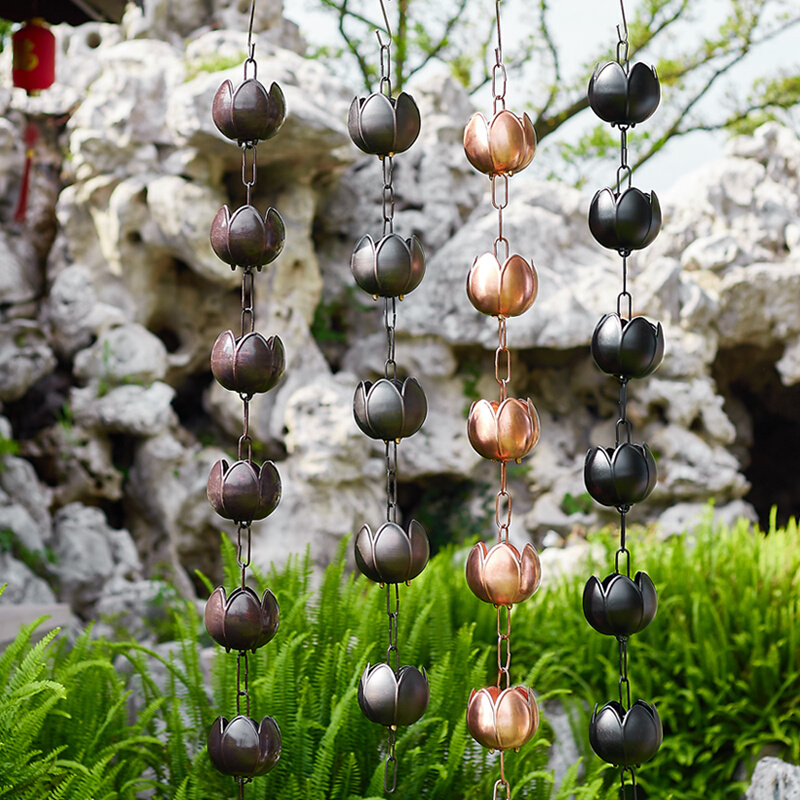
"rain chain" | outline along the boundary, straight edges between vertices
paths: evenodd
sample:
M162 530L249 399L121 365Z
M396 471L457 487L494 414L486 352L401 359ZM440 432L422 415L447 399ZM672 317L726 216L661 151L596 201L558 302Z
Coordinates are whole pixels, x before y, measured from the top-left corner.
M241 584L227 597L225 587L216 587L205 607L204 622L211 637L228 651L237 651L236 716L230 720L218 716L208 735L208 751L211 762L220 772L237 778L239 798L243 798L245 784L273 769L281 754L281 733L273 717L265 716L259 724L250 715L248 654L267 644L278 631L280 613L278 604L270 589L261 598L245 583L251 559L251 522L265 518L277 508L281 494L281 480L275 465L268 461L259 466L252 458L252 440L249 433L249 406L253 395L274 389L285 371L284 345L276 335L266 339L255 328L254 273L277 258L283 248L285 236L284 224L278 212L271 208L262 217L250 200L257 179L256 148L259 141L272 138L282 126L286 112L284 96L276 82L267 90L258 80L252 35L254 4L251 9L248 57L244 64L244 81L235 89L228 79L220 86L213 100L212 116L217 127L227 138L237 141L242 150L242 176L247 202L232 213L227 205L218 212L211 226L211 246L218 257L233 269L242 268L240 336L226 330L216 339L211 356L211 371L220 385L240 395L243 405L243 432L239 439L237 461L231 465L224 459L214 463L207 485L208 499L219 515L236 523L238 564L241 570Z
M385 663L367 664L358 686L358 704L369 721L388 727L388 753L384 775L384 790L393 793L397 784L396 733L398 726L409 726L420 719L429 704L429 688L425 671L409 665L401 666L398 646L399 584L415 578L426 566L430 552L428 536L420 523L412 519L405 530L397 521L397 469L398 442L420 430L427 414L427 399L416 378L399 379L395 354L396 303L418 286L425 274L425 256L418 238L404 239L394 232L395 195L393 185L393 156L410 148L420 133L420 113L412 97L404 92L392 97L391 68L391 32L383 1L381 5L387 32L376 31L380 47L380 89L365 98L354 98L347 123L352 140L363 152L378 156L382 169L382 237L376 242L367 234L356 243L350 265L356 283L376 300L383 298L383 319L388 340L383 379L359 382L354 399L354 419L364 435L384 441L386 468L386 520L375 532L365 523L355 538L355 559L364 576L386 588L386 610L388 618L388 644Z
M584 468L584 480L589 494L601 505L615 507L620 515L620 541L613 572L601 581L593 575L586 584L583 597L584 615L591 626L602 634L616 637L619 650L619 698L594 709L590 724L590 742L597 756L620 769L620 799L626 800L627 784L631 787L633 800L637 800L636 767L654 757L663 740L662 725L655 706L639 699L631 705L631 688L628 673L628 637L645 629L655 617L658 603L655 587L647 574L639 571L631 581L631 555L626 545L626 518L632 506L647 499L657 483L657 467L648 445L632 443L632 425L626 414L628 381L646 377L656 370L664 355L664 339L661 324L654 325L642 317L632 317L633 298L628 290L627 261L632 251L642 249L653 242L661 227L661 212L656 193L644 193L632 185L632 170L628 163L627 130L651 117L660 102L660 86L654 69L642 63L628 64L628 34L624 8L621 1L623 26L618 27L617 59L597 66L588 85L588 99L593 112L619 130L621 163L617 171L615 188L604 188L595 194L589 210L589 227L596 240L603 246L617 251L622 259L622 289L617 298L616 312L602 316L594 331L590 349L597 368L619 381L619 413L613 447L594 447L587 452Z
M530 453L540 439L539 417L530 399L525 400L506 397L511 376L511 356L507 344L507 318L521 315L532 306L538 291L538 278L533 264L511 251L504 233L504 212L508 205L508 178L531 164L536 148L536 135L527 113L520 118L505 108L507 74L503 59L500 11L500 0L496 0L497 44L492 75L493 116L490 122L481 114L474 114L464 130L464 146L467 158L477 170L491 177L491 203L498 213L498 233L492 251L476 257L467 277L467 294L474 307L481 313L498 318L498 344L495 355L495 378L499 386L500 402L482 399L472 404L468 419L468 438L480 456L500 463L500 486L496 498L497 543L489 549L479 541L467 556L466 575L468 586L480 599L495 606L497 619L497 684L471 692L467 708L467 726L474 739L492 751L499 750L500 776L494 786L493 799L510 798L511 790L505 775L505 750L518 749L532 738L539 725L539 711L532 689L510 683L512 606L530 598L539 586L541 574L540 560L532 544L525 544L521 552L508 541L512 517L512 497L508 490L508 461L519 461Z

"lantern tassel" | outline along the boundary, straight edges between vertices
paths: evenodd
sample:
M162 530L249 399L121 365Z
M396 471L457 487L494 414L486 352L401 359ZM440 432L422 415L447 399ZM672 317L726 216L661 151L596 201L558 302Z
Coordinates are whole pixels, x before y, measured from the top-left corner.
M14 215L14 221L21 224L25 223L28 204L30 176L31 168L35 152L35 145L39 137L39 131L37 126L32 123L28 123L25 130L24 137L26 148L26 158L22 178L17 206Z

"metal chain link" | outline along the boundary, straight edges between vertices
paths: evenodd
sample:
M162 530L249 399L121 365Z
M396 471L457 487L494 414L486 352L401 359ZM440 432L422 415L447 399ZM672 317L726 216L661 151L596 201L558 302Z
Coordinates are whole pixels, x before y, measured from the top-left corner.
M255 302L254 275L252 271L252 267L246 267L243 272L242 283L241 308L241 336L254 331L255 321Z
M239 651L237 655L237 694L236 707L237 715L241 715L241 699L245 698L245 714L250 717L250 702L248 682L249 682L249 671L247 651Z
M246 201L249 206L251 203L251 193L252 187L256 185L257 179L257 157L256 144L253 142L247 142L242 145L242 182L246 190ZM250 152L250 158L247 157Z
M389 755L385 764L384 781L384 791L390 794L395 791L397 783L397 773L396 742L396 729L389 727L388 750Z
M396 522L397 498L397 441L386 441L385 446L387 507L386 516L388 522Z
M496 0L495 6L496 16L497 38L497 46L495 49L495 63L492 70L492 82L493 112L496 116L499 110L505 110L505 99L507 84L507 71L504 64L500 9L500 0Z
M391 662L392 654L394 654L395 665L393 668L396 673L399 669L399 653L397 643L398 621L399 609L400 605L399 598L399 584L387 584L387 613L389 620L389 645L386 656L386 663L391 666ZM394 608L392 605L392 585L394 588Z
M510 248L509 243L504 234L504 211L507 207L509 198L508 185L508 176L504 174L500 175L493 175L491 179L492 187L492 205L498 212L498 234L494 241L494 252L495 256L501 264L507 260L510 254ZM502 259L500 253L500 247L502 244L504 251ZM499 196L498 188L502 188L502 195Z
M630 709L631 705L631 696L630 683L628 677L627 652L628 644L627 637L618 637L619 649L619 670L620 674L619 683L619 692L620 704L624 707L626 711ZM625 696L623 696L623 685L625 688Z
M499 758L500 764L500 778L494 783L493 800L510 800L511 793L509 783L505 777L504 762L505 753L501 749ZM499 793L502 789L503 794Z
M395 358L396 342L396 298L387 298L384 298L384 322L387 338L387 358L385 364L384 376L388 379L395 379L397 375L397 366Z
M243 589L246 584L246 569L251 565L251 546L252 540L250 523L239 523L237 530L237 563L241 570L241 585ZM245 535L243 543L243 531Z
M631 766L627 767L621 767L620 774L621 785L620 790L620 800L628 800L626 791L625 772L629 773L631 781L631 785L633 790L632 795L632 800L638 800L638 790L636 780L635 769Z
M511 643L510 639L511 633L511 619L512 605L506 606L497 606L497 664L498 668L497 679L497 687L501 689L501 684L504 679L506 690L510 685ZM504 608L506 612L506 618L505 631L503 631L502 618L502 612Z
M395 208L395 192L393 186L393 160L391 154L381 158L382 168L382 176L383 184L381 196L381 203L383 223L382 232L383 237L394 232L393 223Z
M502 317L498 319L498 346L495 353L495 379L500 387L500 402L504 401L507 396L507 386L511 379L511 359L510 352L507 347L507 320ZM505 367L501 372L501 365Z
M512 513L512 498L507 489L507 462L504 461L500 463L500 489L496 496L496 508L495 519L498 529L498 542L507 542L511 523ZM505 513L503 513L503 506L505 503Z

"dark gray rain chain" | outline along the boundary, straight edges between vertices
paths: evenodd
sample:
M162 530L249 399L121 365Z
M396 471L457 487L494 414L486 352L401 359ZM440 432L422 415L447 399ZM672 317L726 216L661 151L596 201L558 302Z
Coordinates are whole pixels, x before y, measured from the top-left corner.
M276 82L268 90L258 80L252 33L255 3L251 4L247 59L244 64L244 80L235 90L230 80L224 81L213 98L212 117L218 129L228 138L237 141L242 151L242 178L247 202L232 213L226 204L217 214L211 225L211 246L218 257L233 269L242 268L240 335L228 330L219 335L212 349L211 370L219 385L240 395L243 405L243 431L238 443L238 460L230 465L224 458L213 465L207 487L209 501L219 515L237 523L237 560L241 571L241 583L228 596L224 587L217 587L207 602L204 619L208 632L217 643L237 653L236 717L217 717L208 735L209 759L220 772L236 777L239 798L243 798L245 784L273 769L281 754L281 733L273 717L266 716L259 723L251 717L248 654L267 644L278 631L280 613L277 601L269 589L261 598L245 583L251 559L251 523L266 518L276 509L281 495L281 479L273 462L254 463L249 428L249 405L253 395L271 390L280 381L285 369L285 350L278 336L266 338L255 330L254 273L277 258L284 246L285 228L279 213L270 207L264 216L251 204L251 194L257 180L257 142L272 138L282 126L286 112L284 96Z
M619 698L594 709L590 724L590 742L598 757L620 769L620 799L626 800L626 777L630 779L633 800L637 800L636 768L653 757L663 741L662 725L654 704L638 699L632 704L628 665L628 637L645 629L655 617L658 603L655 587L647 574L639 571L631 580L631 555L626 545L626 518L632 506L647 499L657 483L657 467L649 446L632 442L632 426L626 411L628 381L649 376L660 364L665 350L662 326L632 315L633 298L628 290L627 261L632 251L643 249L654 241L661 227L661 212L656 193L645 193L632 186L632 170L628 163L627 133L631 128L652 116L660 101L660 87L655 70L642 63L628 64L628 30L621 0L622 28L618 27L617 59L597 66L588 85L588 99L594 113L620 131L620 165L617 169L615 187L598 190L590 205L589 228L600 245L617 251L622 259L622 289L617 298L616 312L603 315L594 330L590 350L598 369L619 381L619 413L613 447L594 447L587 452L583 476L589 494L601 505L615 507L620 515L620 541L612 573L601 581L593 575L584 587L583 606L586 619L597 632L617 638L619 653Z
M355 538L355 559L364 576L386 588L386 609L388 617L388 646L385 662L366 666L358 687L358 704L369 721L388 727L388 753L384 775L384 790L391 794L397 785L396 733L398 726L409 726L420 719L429 704L429 688L425 671L410 665L401 666L398 646L399 584L415 578L426 566L430 552L428 536L420 523L412 519L405 530L397 521L397 443L419 431L427 415L427 400L419 383L413 376L399 380L395 352L396 303L418 286L425 275L425 255L416 235L406 240L394 232L395 193L393 186L393 156L410 148L420 133L420 113L412 97L404 92L392 97L391 66L392 35L384 4L380 0L386 31L376 31L380 49L380 88L365 98L355 97L349 111L348 126L352 140L363 152L379 157L382 170L382 236L377 242L367 234L356 243L350 265L356 283L376 300L383 298L383 319L388 340L383 379L358 383L354 400L354 420L365 435L385 443L386 479L386 521L374 531L365 523Z
M504 212L509 203L509 177L529 166L537 149L535 131L527 114L518 117L505 108L507 73L503 59L500 0L495 1L497 43L492 74L493 115L490 121L482 114L475 114L466 125L463 138L466 157L475 168L491 178L491 203L498 213L498 231L492 251L476 257L467 276L467 295L477 311L498 319L498 344L495 354L495 379L499 386L499 401L480 399L470 407L467 426L469 442L481 457L500 463L500 478L495 507L497 542L489 550L481 540L472 548L466 563L466 582L477 597L495 607L497 627L497 676L495 685L472 690L467 705L467 727L474 740L491 751L499 750L500 778L494 783L493 800L510 800L511 788L505 774L505 751L517 750L532 738L539 725L539 710L532 688L511 683L511 627L512 607L530 598L540 585L541 567L536 549L528 542L520 551L508 541L512 517L512 498L508 488L508 461L519 461L530 453L539 441L540 421L531 399L508 398L508 385L511 380L511 355L507 345L507 318L522 315L534 304L538 291L538 277L532 262L512 252L504 231Z

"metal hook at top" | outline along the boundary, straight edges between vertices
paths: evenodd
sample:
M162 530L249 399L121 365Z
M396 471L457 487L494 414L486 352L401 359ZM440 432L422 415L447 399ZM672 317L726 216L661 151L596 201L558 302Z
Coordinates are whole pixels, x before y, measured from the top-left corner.
M248 57L250 60L254 59L255 45L252 41L254 24L255 4L255 0L251 0L248 31L247 47Z
M383 31L376 30L376 34L380 43L381 47L384 47L391 43L392 37L391 27L388 18L387 12L385 7L384 0L380 0L380 4L385 26L385 32L388 37L389 41L385 43L382 37Z
M628 30L626 17L623 0L620 0L620 4L622 19L622 31L619 25L616 26L618 36L620 44L628 44Z

